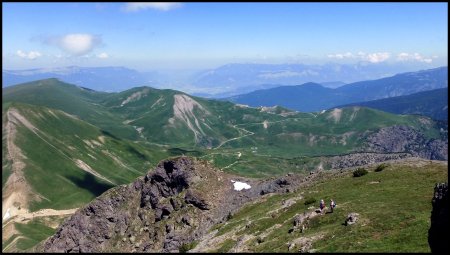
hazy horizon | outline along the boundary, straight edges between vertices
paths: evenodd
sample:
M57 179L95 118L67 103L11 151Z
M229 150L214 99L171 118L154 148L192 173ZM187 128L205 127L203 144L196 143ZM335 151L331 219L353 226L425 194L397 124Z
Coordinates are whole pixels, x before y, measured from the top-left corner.
M448 60L447 3L3 3L3 69L12 70L74 66L87 67L122 66L140 71L167 70L195 70L213 69L226 64L235 63L323 65L327 63L350 64L365 62L372 64L409 65L424 69L447 65Z

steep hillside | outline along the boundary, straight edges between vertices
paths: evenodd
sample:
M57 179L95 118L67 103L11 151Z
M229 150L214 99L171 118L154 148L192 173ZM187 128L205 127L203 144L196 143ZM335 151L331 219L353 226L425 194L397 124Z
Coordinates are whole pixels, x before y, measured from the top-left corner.
M368 107L396 114L415 114L427 116L437 120L448 120L448 88L439 89L410 94L412 95L394 97L364 102L354 103L341 106L339 107L360 106Z
M280 105L292 109L307 112L322 111L320 110L356 102L361 102L391 97L406 95L429 90L448 87L448 67L441 67L439 68L400 74L394 76L376 80L363 81L349 84L343 86L335 89L325 88L320 85L311 83L295 86L284 86L263 90L259 90L246 94L230 97L229 100L236 103L245 104L252 106L269 106Z
M194 252L276 252L299 251L344 252L358 251L375 252L429 252L427 237L431 207L430 201L435 183L448 179L447 164L414 159L401 162L392 162L381 172L371 171L376 167L371 165L369 174L360 178L351 177L351 171L322 172L306 177L291 175L282 178L259 181L232 176L219 171L206 163L188 158L179 158L161 162L154 171L128 185L112 189L81 209L62 224L55 234L43 242L34 250L44 252L173 252L190 250ZM326 208L323 213L316 213L317 201L321 199L338 201L333 214ZM350 213L355 213L359 217L354 224L345 226L344 222ZM238 190L238 180L248 187ZM415 194L409 192L412 186Z
M129 90L110 96L101 103L105 106L109 108L111 113L121 117L127 125L132 126L137 130L141 137L149 141L164 144L170 144L174 146L191 147L199 146L209 148L216 146L222 141L238 135L237 131L228 125L224 125L211 102L200 98L190 96L181 92L170 90L159 90L147 87L141 87Z
M64 111L101 128L125 138L134 139L139 138L138 134L132 127L122 124L122 119L110 113L108 109L98 103L111 93L108 93L89 90L51 78L43 80L35 81L4 88L2 98L4 102L18 102L47 107Z
M113 186L128 182L145 172L151 166L167 155L159 150L153 149L149 146L144 149L141 145L112 136L108 133L67 113L53 109L17 103L12 103L4 108L5 121L3 127L6 143L7 154L4 159L4 165L8 169L8 173L2 176L6 181L3 185L3 216L8 209L10 218L21 212L34 211L44 208L63 209L74 208L84 204Z

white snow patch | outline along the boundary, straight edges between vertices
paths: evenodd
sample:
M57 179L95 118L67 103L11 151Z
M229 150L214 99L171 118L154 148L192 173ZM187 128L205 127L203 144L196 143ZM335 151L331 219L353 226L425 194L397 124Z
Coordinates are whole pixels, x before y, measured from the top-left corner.
M327 110L323 110L319 113L322 114Z
M240 191L244 189L250 189L251 187L250 185L244 182L242 182L231 180L231 182L232 182L234 186L234 190L239 191Z
M10 208L8 208L3 218L3 220L7 220L11 215L10 214Z

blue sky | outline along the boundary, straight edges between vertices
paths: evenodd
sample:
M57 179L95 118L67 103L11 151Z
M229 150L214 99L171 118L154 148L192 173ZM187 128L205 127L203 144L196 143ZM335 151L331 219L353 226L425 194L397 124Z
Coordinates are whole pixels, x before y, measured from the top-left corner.
M3 3L3 65L5 69L40 68L72 65L87 66L125 66L140 70L213 68L226 63L251 62L264 63L310 63L321 64L332 61L346 63L365 61L374 63L391 62L419 62L433 66L446 65L448 57L448 20L447 3L229 3L142 3L138 4L122 3Z

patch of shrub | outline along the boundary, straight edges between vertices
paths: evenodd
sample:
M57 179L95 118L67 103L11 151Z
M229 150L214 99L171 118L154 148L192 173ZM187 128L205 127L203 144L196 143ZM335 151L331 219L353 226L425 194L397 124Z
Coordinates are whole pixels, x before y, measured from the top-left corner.
M198 241L194 241L190 243L185 243L179 248L179 252L181 253L185 253L190 250L194 248L195 248L195 247L198 243Z
M232 213L230 212L229 212L226 218L227 221L231 220L233 217Z
M360 177L367 174L369 172L365 169L363 168L359 168L353 172L353 177Z
M307 205L315 203L317 200L315 198L311 197L310 197L306 199L305 200L304 204Z
M378 165L374 171L377 172L379 172L383 170L388 167L388 165L383 163L383 164Z

